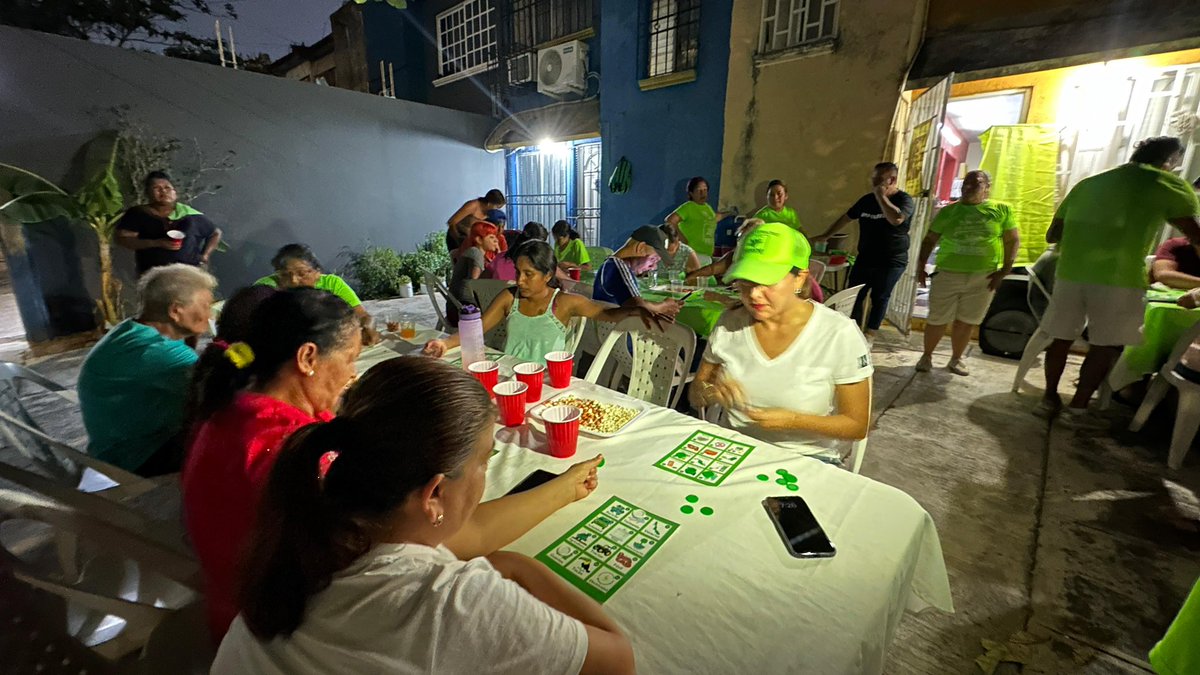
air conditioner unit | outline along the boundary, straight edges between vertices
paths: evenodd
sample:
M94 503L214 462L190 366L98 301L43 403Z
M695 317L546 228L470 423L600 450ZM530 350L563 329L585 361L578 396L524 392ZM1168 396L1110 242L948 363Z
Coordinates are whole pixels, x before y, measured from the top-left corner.
M518 85L533 82L537 72L537 54L534 52L527 52L511 58L507 60L508 74L508 83L511 85Z
M568 95L583 95L586 90L588 48L585 43L575 40L539 50L537 58L538 73L537 88L539 92L557 98L562 98Z

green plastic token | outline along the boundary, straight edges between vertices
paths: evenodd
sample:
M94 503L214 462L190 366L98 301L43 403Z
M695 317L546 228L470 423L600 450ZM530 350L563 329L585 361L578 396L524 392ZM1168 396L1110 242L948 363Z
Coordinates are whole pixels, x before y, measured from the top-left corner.
M756 476L759 481L769 481L770 479L768 475L764 474L760 474Z
M701 514L707 516L711 516L714 512L711 507L703 507L699 510Z
M687 514L691 514L694 510L692 506L688 505L683 505L680 509L682 513Z
M789 491L798 491L799 489L797 485L795 484L790 483L785 486Z
M788 481L782 478L781 478L774 481L778 484L783 485L788 485L789 483Z
M699 500L698 496L694 495L687 495L685 498L686 501L693 504L698 502Z
M597 465L597 469L598 468L605 466L606 460L605 458L602 458L601 462Z
M779 469L774 472L778 475L783 476L787 476L789 472L785 469Z

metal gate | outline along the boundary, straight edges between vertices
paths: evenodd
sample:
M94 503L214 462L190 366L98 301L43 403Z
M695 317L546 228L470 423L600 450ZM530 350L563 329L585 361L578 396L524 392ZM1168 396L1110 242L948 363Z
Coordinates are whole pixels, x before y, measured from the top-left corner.
M586 245L593 246L598 243L600 218L601 142L597 139L573 143L564 143L518 149L509 156L507 181L510 227L520 229L526 222L536 221L550 228L557 220L566 219L579 231Z
M917 293L916 275L917 265L924 265L926 261L918 260L920 246L932 217L934 197L931 189L936 171L941 159L941 131L953 78L951 74L918 97L911 105L904 134L901 139L902 157L900 164L900 187L914 198L915 205L910 232L909 265L895 286L886 315L887 320L906 336L911 330L911 321Z

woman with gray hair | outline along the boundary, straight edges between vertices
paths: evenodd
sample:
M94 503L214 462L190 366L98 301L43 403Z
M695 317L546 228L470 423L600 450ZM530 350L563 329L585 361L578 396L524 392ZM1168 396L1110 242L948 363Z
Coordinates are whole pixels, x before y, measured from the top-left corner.
M184 341L208 331L216 279L203 269L179 263L149 269L138 283L139 315L112 328L92 349L82 365L78 385L83 420L89 436L88 453L139 475L152 476L179 471L182 461L184 409L193 366L198 356Z

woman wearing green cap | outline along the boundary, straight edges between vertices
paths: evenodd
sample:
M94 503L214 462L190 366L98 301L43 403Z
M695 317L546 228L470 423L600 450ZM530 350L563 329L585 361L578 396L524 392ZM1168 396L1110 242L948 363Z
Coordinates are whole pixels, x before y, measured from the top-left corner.
M724 313L713 331L689 396L695 407L718 404L727 410L731 427L765 441L838 464L848 455L850 441L865 438L869 426L872 366L868 346L856 324L836 311L797 296L806 283L810 247L803 236L785 224L767 223L757 227L740 241L725 279L735 281L743 306Z

